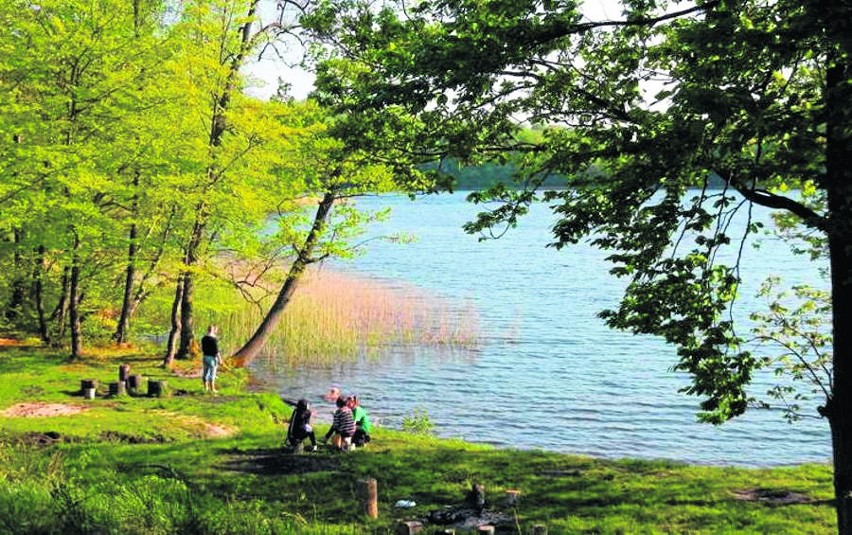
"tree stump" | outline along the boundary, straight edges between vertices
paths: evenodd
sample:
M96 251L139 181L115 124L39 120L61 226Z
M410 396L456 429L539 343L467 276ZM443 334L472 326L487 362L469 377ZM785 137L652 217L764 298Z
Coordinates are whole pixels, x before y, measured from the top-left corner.
M485 508L486 502L484 485L473 483L467 498L467 500L470 506L480 515Z
M477 533L479 535L494 535L495 533L495 527L493 526L488 525L478 526Z
M377 493L377 483L376 479L370 478L357 480L357 489L359 498L364 514L370 518L378 518Z
M533 526L532 531L532 535L547 535L547 529L545 525L541 524L537 524Z
M119 367L119 381L125 382L128 380L130 373L130 364L121 364Z
M84 388L83 391L83 397L88 400L92 400L95 399L96 395L96 389L94 388Z
M85 390L90 388L93 389L97 389L98 383L97 379L81 379L81 392L85 392Z
M117 382L113 382L109 383L109 396L123 396L127 394L126 385L125 381L119 381Z
M521 490L507 489L505 492L505 498L504 502L506 507L516 507L520 498Z
M135 375L130 375L127 380L128 389L129 389L131 393L136 393L141 389L144 378L142 375L137 374Z
M169 393L168 386L166 381L162 381L148 380L148 386L147 393L149 397L167 397Z
M405 521L398 524L396 532L397 532L397 535L411 535L423 532L423 524L418 521Z

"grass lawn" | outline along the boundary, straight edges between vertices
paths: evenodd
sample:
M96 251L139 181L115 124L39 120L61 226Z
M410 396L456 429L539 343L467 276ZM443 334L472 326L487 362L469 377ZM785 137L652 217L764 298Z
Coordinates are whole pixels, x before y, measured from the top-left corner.
M497 533L531 533L534 525L545 525L549 534L588 533L832 533L835 529L830 465L813 465L768 469L693 466L669 462L624 460L616 461L538 451L500 449L384 429L376 430L367 449L341 454L322 448L316 453L290 454L282 448L290 409L274 394L248 392L249 378L243 370L227 370L220 376L220 395L205 395L190 363L174 374L158 367L160 358L131 351L112 351L74 363L39 348L0 348L0 533L232 533L236 534L269 533L337 534L394 533L400 520L424 521L424 533L443 533L449 526L435 523L436 518L456 519L456 533L475 533L473 516L464 499L474 483L485 486L487 516L499 524ZM107 382L117 380L119 364L130 364L131 373L169 382L171 397L105 397ZM366 519L358 502L358 480L377 479L379 519ZM96 400L84 400L79 393L81 379L96 378L101 384ZM507 489L521 491L516 505L506 505ZM394 508L398 499L415 501L413 508Z

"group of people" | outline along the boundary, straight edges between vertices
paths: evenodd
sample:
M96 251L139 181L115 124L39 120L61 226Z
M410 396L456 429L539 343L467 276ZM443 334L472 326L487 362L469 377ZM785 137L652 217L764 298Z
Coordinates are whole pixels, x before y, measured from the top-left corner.
M324 396L327 401L333 401L337 408L334 413L332 425L322 441L327 442L331 438L333 447L343 452L356 447L362 447L371 441L370 433L372 429L372 424L366 410L360 404L356 395L343 396L339 387L334 384ZM205 391L217 392L215 382L218 368L221 363L221 355L218 343L218 328L211 324L201 340L202 358L202 379ZM310 440L312 450L317 450L317 440L311 423L313 414L307 399L300 399L297 403L290 420L286 440L287 444L293 447L300 445L306 439Z
M366 410L360 404L356 395L344 396L338 393L335 403L336 407L332 424L322 441L326 443L331 438L332 447L338 450L345 451L365 445L371 441L370 433L372 429L372 424ZM305 399L300 399L297 403L290 420L286 440L287 445L295 448L303 443L306 439L310 441L312 451L317 450L317 439L311 422L313 414L309 402Z

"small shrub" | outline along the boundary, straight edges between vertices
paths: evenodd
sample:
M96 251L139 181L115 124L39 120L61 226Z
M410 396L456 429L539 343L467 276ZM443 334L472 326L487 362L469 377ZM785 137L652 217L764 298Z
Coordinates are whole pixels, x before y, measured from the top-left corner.
M406 416L402 419L402 430L409 433L423 435L433 436L435 427L434 423L429 418L428 412L424 409L415 408Z

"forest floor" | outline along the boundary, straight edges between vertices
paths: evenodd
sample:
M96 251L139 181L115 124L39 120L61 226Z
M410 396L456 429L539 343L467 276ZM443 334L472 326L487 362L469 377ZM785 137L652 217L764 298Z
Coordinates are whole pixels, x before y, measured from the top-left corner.
M292 454L283 445L290 408L275 393L249 392L250 376L243 370L224 370L218 395L205 394L194 372L198 363L180 361L175 372L159 368L160 357L132 348L98 351L96 355L71 363L64 355L12 342L0 343L0 481L0 533L235 533L375 534L396 533L400 522L420 521L424 533L474 533L480 524L496 525L497 533L526 534L543 525L550 535L576 533L833 533L835 526L830 465L810 465L761 469L701 466L662 461L610 460L540 451L502 449L388 429L377 429L366 449L340 454L322 446L317 452ZM144 389L126 396L107 396L109 382L116 381L120 364L130 365L130 373L168 383L168 397L149 397ZM379 518L366 518L361 505L360 482L369 478L377 480ZM94 378L99 384L96 399L86 401L81 394L81 380ZM475 484L484 488L485 503L479 507L468 498ZM318 437L327 430L318 424Z

